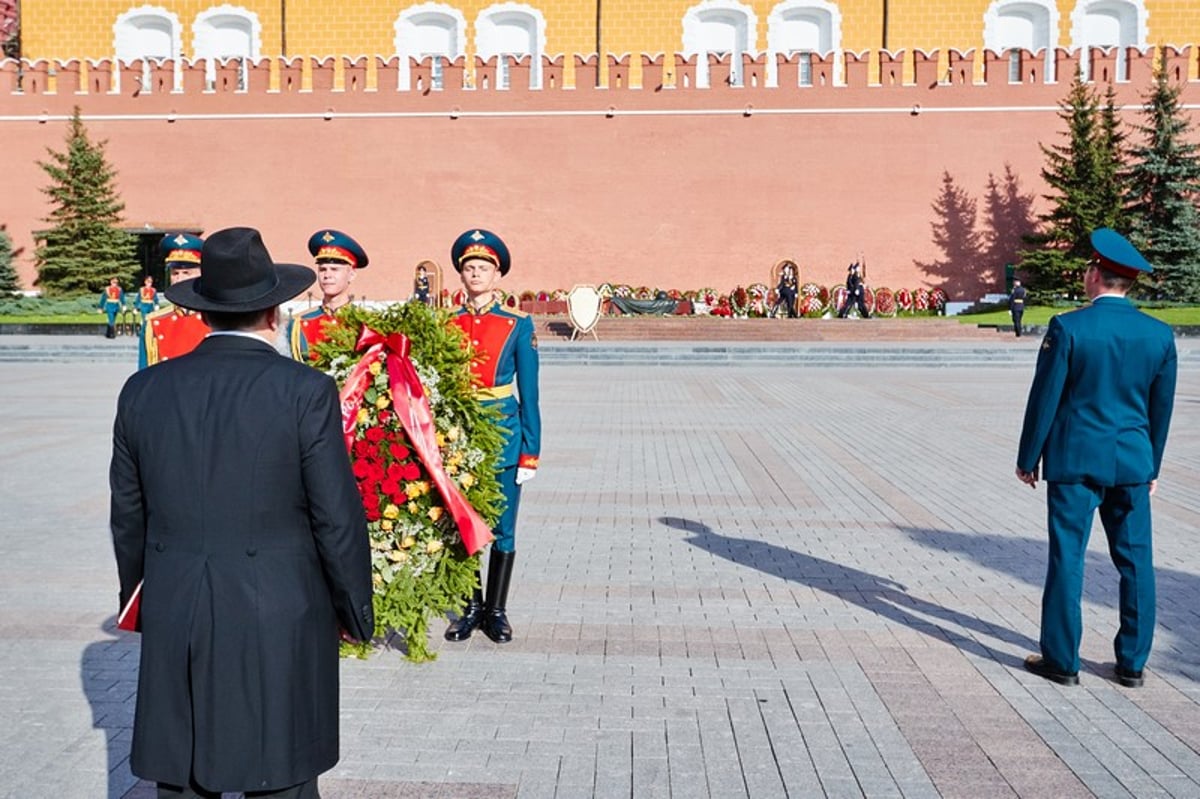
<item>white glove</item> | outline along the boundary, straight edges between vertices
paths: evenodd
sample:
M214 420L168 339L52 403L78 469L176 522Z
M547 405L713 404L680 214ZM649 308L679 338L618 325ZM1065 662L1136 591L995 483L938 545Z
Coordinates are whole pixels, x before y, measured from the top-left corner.
M519 486L532 479L536 476L536 470L531 468L518 467L515 483Z

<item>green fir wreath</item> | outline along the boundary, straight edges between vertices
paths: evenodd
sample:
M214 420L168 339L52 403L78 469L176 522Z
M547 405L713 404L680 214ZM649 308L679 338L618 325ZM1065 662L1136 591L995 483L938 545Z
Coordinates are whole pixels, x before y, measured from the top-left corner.
M373 376L358 412L350 454L368 522L374 583L375 639L380 643L393 631L404 636L407 659L420 663L437 657L428 647L429 620L462 609L464 599L477 585L478 555L468 556L459 534L425 468L418 459L393 408L387 368L377 362L369 369ZM364 326L384 336L400 332L411 341L410 357L419 376L432 412L438 445L446 473L489 526L496 524L504 501L495 475L503 438L496 413L482 405L476 396L460 329L452 325L450 312L411 301L374 311L350 305L339 312L337 324L326 326L328 339L314 346L314 365L336 378L340 388L362 356L355 348ZM343 655L367 656L374 644L342 644Z

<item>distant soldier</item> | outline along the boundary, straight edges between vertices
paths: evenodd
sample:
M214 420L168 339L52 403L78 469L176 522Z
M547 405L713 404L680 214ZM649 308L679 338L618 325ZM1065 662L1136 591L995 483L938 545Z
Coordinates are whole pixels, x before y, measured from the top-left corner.
M144 278L143 285L138 291L136 307L140 315L140 321L141 327L144 331L147 316L158 308L158 293L153 284L153 278L148 275Z
M353 238L337 230L323 229L313 234L308 243L308 249L315 259L318 284L323 294L321 305L290 319L287 333L292 357L297 360L306 361L316 358L312 346L326 339L325 326L335 321L336 313L350 301L349 289L357 270L367 267L369 260L364 250Z
M198 313L181 307L169 306L153 312L146 316L140 340L139 357L139 369L191 352L211 330ZM199 276L203 240L193 234L179 233L166 235L160 243L170 286Z
M870 317L865 301L865 290L860 272L860 263L854 262L848 268L848 275L846 281L847 296L838 314L838 318L845 318L853 305L857 305L858 311L861 318L866 319Z
M1018 279L1013 280L1013 287L1010 297L1010 312L1013 322L1016 337L1021 337L1022 333L1022 319L1026 295L1026 290Z
M106 338L112 339L116 337L116 320L124 305L125 295L117 277L111 277L109 285L105 287L101 294L98 307L101 312L106 314L107 320Z
M430 283L426 268L422 265L418 265L416 269L416 275L414 281L414 297L417 301L427 305L430 305Z
M797 318L798 281L797 266L789 260L783 263L777 288L777 300L776 311L781 304L785 309L788 318Z

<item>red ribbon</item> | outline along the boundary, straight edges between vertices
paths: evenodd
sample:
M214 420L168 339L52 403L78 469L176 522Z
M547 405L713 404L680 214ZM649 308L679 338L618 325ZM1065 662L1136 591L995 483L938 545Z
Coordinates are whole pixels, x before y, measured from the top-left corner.
M385 336L364 326L356 345L356 351L365 353L349 375L340 393L343 428L348 450L354 442L357 417L366 390L374 380L369 366L382 360L387 368L394 409L416 454L437 488L469 554L474 554L484 547L493 537L490 529L446 473L438 445L431 411L422 385L410 358L411 343L407 337L398 333Z

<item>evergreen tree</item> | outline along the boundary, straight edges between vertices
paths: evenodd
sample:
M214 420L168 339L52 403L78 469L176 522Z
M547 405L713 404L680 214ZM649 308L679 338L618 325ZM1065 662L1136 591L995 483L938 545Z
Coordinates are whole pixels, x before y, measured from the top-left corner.
M115 173L105 158L103 142L91 142L76 106L70 123L65 153L48 150L51 160L38 163L50 177L50 185L42 190L51 198L52 208L45 220L52 227L43 233L41 245L36 249L37 283L47 295L99 292L114 275L127 287L131 286L139 269L136 259L136 239L118 228L124 206L117 197L114 183Z
M1132 165L1129 173L1128 196L1131 219L1131 238L1155 268L1153 284L1157 294L1168 299L1186 302L1200 302L1200 218L1196 204L1200 196L1200 145L1187 140L1191 123L1179 103L1180 86L1170 84L1164 62L1160 65L1144 106L1145 124L1134 126L1144 143L1131 149Z
M1024 238L1029 248L1022 252L1021 268L1029 291L1035 300L1044 301L1063 295L1076 298L1082 296L1082 273L1091 254L1089 235L1097 227L1122 227L1122 197L1115 188L1122 163L1123 138L1111 88L1102 109L1096 91L1084 83L1078 69L1068 95L1060 104L1059 118L1066 124L1066 143L1040 147L1047 161L1040 175L1053 192L1042 197L1051 204L1050 211L1039 216L1041 230Z
M0 227L0 296L4 296L17 293L20 289L18 276L12 263L13 257L13 250L12 239L4 229Z

